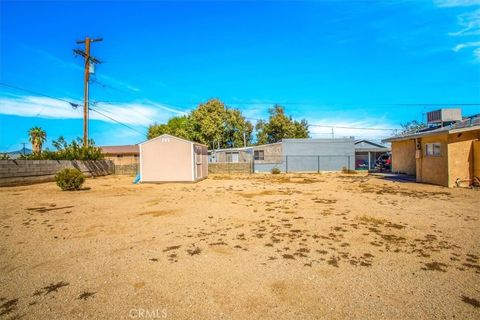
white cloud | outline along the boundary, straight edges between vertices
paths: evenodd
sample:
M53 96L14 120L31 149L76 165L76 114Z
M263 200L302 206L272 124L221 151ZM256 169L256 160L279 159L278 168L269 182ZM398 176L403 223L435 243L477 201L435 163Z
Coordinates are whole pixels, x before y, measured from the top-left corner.
M44 97L32 96L24 96L22 97L0 97L0 114L14 115L25 117L37 117L59 119L79 119L83 118L83 105L75 109L66 102ZM147 126L155 122L161 123L165 122L174 115L183 114L183 112L158 103L139 103L135 102L129 103L108 104L100 102L91 107L122 123L135 126ZM90 111L90 119L108 122L115 122L105 117L100 114ZM64 100L71 100L67 98Z
M464 7L471 6L480 5L480 0L438 0L434 1L437 6L442 7Z
M462 28L460 31L454 32L449 33L449 35L454 36L463 36L476 35L480 35L480 9L459 15L457 18L458 19L458 23Z
M478 55L480 45L480 41L472 41L471 37L480 35L480 8L472 11L463 13L457 16L458 24L461 29L457 31L448 33L448 35L462 39L464 39L462 43L457 44L453 49L454 52L458 52L465 48L473 48L472 51L476 62L480 62ZM480 6L480 0L440 0L435 2L440 7L457 7ZM478 40L477 36L474 40Z
M456 45L453 49L453 51L457 52L465 48L472 47L480 47L480 41L476 42L472 42L464 43Z
M477 60L478 61L480 62L480 48L475 48L473 52L475 57Z

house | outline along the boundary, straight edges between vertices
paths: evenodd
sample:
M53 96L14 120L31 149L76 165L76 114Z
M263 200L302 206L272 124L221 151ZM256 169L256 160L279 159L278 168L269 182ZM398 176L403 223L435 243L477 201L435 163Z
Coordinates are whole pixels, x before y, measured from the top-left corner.
M270 172L273 168L277 168L284 172L308 172L331 171L339 171L344 167L354 169L355 159L354 138L348 138L326 139L284 139L280 142L243 148L238 148L214 150L209 150L209 162L253 162L254 172Z
M253 151L252 147L244 147L242 148L236 148L216 149L208 151L208 163L246 163L252 161L252 155Z
M125 165L138 164L139 160L139 149L138 145L121 145L117 146L100 146L105 159L110 160L116 165Z
M138 145L121 145L117 146L104 146L100 147L105 159L112 161L114 165L114 174L121 174L134 175L138 173L139 169L139 149Z
M444 111L436 111L426 114L430 124L434 121L440 125L429 127L418 132L395 136L383 141L391 143L392 155L392 171L416 176L416 182L428 183L450 187L472 184L475 179L480 179L480 119L478 115L463 119L456 114L456 119L451 117L451 113Z
M195 182L204 179L208 177L208 163L207 146L205 145L190 141L167 134L164 134L139 144L140 156L140 182Z
M210 163L242 163L255 161L256 163L273 162L278 162L282 156L282 141L277 143L267 144L247 147L237 148L217 149L208 151Z
M375 163L379 156L388 152L390 152L390 148L384 145L378 144L368 140L357 140L354 142L355 150L355 170L367 170L375 168Z

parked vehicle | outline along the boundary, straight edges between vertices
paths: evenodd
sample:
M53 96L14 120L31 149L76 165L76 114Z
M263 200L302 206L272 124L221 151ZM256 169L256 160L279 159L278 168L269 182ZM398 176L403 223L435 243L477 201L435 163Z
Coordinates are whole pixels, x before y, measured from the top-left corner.
M376 161L376 168L382 171L390 171L391 169L391 153L386 153L379 156Z

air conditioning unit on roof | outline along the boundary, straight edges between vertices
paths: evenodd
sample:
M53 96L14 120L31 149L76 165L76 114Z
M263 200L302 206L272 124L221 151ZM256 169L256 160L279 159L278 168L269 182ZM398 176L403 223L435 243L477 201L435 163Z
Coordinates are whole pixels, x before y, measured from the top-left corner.
M440 123L462 121L461 109L459 108L449 108L447 109L442 109L434 111L428 112L427 115L427 123L429 124Z

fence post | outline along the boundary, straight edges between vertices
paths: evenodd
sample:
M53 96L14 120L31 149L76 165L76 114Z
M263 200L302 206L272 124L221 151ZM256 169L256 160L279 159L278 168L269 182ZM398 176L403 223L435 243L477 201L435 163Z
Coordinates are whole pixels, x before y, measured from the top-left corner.
M286 157L286 168L285 173L288 173L288 154Z
M347 169L349 173L350 170L350 155L348 155L348 166Z

